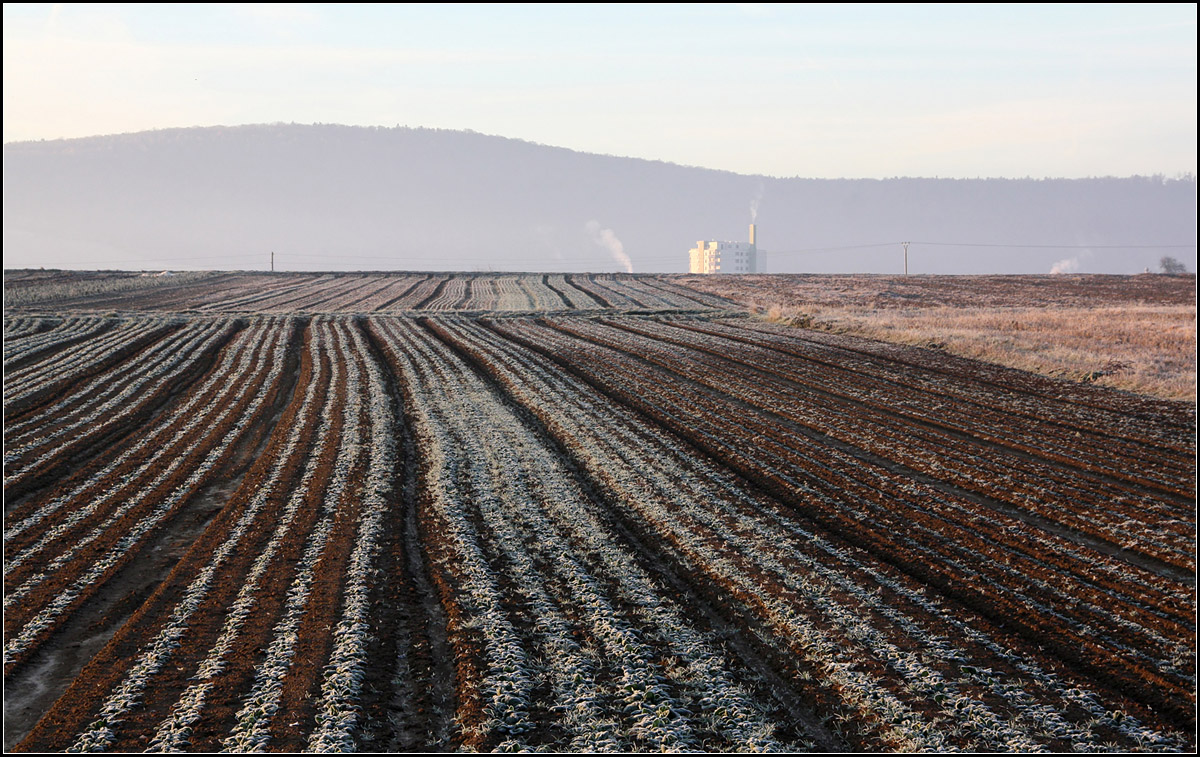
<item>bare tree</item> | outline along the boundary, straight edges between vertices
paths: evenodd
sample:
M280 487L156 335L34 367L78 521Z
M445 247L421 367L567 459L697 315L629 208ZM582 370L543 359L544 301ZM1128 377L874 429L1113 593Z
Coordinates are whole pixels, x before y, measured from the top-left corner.
M1165 274L1179 274L1188 272L1185 264L1171 256L1163 256L1160 260L1159 264L1161 272Z

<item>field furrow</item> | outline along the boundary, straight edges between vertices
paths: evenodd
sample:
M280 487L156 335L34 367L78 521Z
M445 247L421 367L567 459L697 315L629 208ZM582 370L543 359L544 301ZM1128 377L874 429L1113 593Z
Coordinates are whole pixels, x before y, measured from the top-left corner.
M220 407L203 425L182 411L161 422L159 434L148 436L145 444L128 451L79 487L31 502L5 531L5 667L6 676L50 635L72 609L85 601L134 556L155 529L168 527L172 518L233 449L240 436L255 426L282 369L289 328L265 328L246 331L240 343L267 336L247 351L229 350L232 360L218 364L207 383L192 395L195 408Z
M769 566L773 561L767 557L779 552L783 545L797 542L796 535L802 536L798 543L808 549L814 541L820 543L821 539L799 527L795 518L780 504L766 505L743 488L739 497L743 501L741 517L755 525L735 525L737 521L713 521L713 513L704 511L721 501L729 502L731 491L735 492L745 484L727 483L725 492L710 486L704 487L703 482L721 479L721 475L702 468L694 478L683 473L689 466L682 461L688 457L680 454L679 443L661 435L662 431L628 431L625 436L605 442L602 437L615 435L618 428L640 425L631 419L620 422L609 412L598 414L599 408L609 409L603 397L586 386L574 385L569 377L556 374L550 362L540 371L534 367L535 360L519 345L496 345L494 340L474 334L464 337L462 328L452 330L453 339L489 363L490 369L524 394L525 406L541 417L570 450L578 451L578 459L615 493L611 501L626 507L646 508L638 517L652 524L659 536L651 543L679 545L680 559L692 575L709 564L716 573L711 580L728 584L740 581L742 589L731 593L723 592L726 597L748 598L747 576L761 576L762 585L755 590L759 593L768 592L757 602L741 606L738 611L744 614L742 622L746 622L753 613L760 614L759 623L776 622L795 614L795 606L789 612L777 607L773 613L769 602L769 587L790 584L790 580L802 576L806 579L792 591L812 596L813 567L822 563L828 563L831 549L824 554L817 552L820 562L814 562L812 557L800 565L777 563L773 574L764 572L764 563ZM751 527L763 533L760 542L739 547L729 544L729 535L721 544L728 552L722 561L714 554L708 554L702 559L686 559L687 550L712 550L715 545L709 537L712 533L733 534L745 533ZM695 485L701 487L695 494L691 511L704 519L687 530L681 520L681 502L686 502L688 488ZM841 579L840 585L855 587L862 569L862 557L849 561L853 565ZM763 531L770 519L761 523L753 522L772 511L794 535L789 537L786 531ZM865 659L848 651L854 647L848 639L859 638L860 628L827 649L846 649L846 659ZM788 645L788 640L798 638L795 628L779 633L780 655L796 654ZM944 628L951 618L962 612L951 603L931 622ZM825 604L819 612L811 612L820 629L832 617L830 613L837 605ZM991 653L967 667L989 668L998 664ZM857 587L859 596L870 597L872 588ZM655 447L663 450L659 462L649 455ZM894 624L895 612L884 609L879 611ZM884 563L878 563L877 571L886 574L893 571ZM877 700L884 712L894 712L884 700ZM905 639L902 633L901 638L904 647L912 646L912 637ZM560 385L556 398L548 389L555 384ZM546 384L539 391L535 374ZM967 658L961 655L950 659L964 663ZM894 745L900 737L893 732L890 736ZM958 632L951 631L945 638L955 639ZM746 560L757 562L759 567L751 568ZM903 648L898 646L884 646L882 650ZM859 615L854 624L861 623L865 616ZM1058 707L1067 709L1069 705L1059 701ZM909 671L914 675L919 675L919 667ZM794 603L796 595L784 595ZM906 687L897 685L896 691L905 691ZM665 471L657 476L652 475L655 470ZM655 432L660 436L651 445ZM848 718L853 710L843 710ZM998 631L999 638L1006 638L1002 631ZM942 691L940 687L926 691ZM505 321L505 330L512 325ZM571 400L572 395L584 395ZM868 719L879 717L877 712ZM948 670L958 670L951 665Z
M1032 640L1049 645L1091 675L1106 675L1126 692L1145 698L1154 707L1186 691L1194 669L1179 656L1188 643L1190 621L1183 610L1193 603L1188 588L1128 565L1112 565L1110 573L1129 573L1138 580L1125 588L1110 579L1106 590L1144 593L1137 586L1148 585L1168 599L1159 602L1172 621L1129 628L1101 605L1081 604L1077 598L1095 564L1112 564L1111 558L1074 547L1089 558L1083 561L1060 554L1063 546L1048 536L940 492L783 425L748 403L731 401L718 392L682 391L683 385L643 359L577 336L601 328L589 322L571 321L554 330L528 323L503 322L499 327L577 371L613 397L638 409L785 499L823 527L871 551L950 596ZM1185 723L1190 717L1184 709L1174 712ZM742 442L754 438L753 448Z
M627 273L136 273L31 271L6 281L3 568L6 752L447 752L1166 752L1191 753L1196 743L1196 407L1038 375L918 348L767 321L730 299L789 283L767 277L728 281ZM1035 289L1077 297L1085 285L1051 277ZM987 282L947 282L937 295L965 297ZM1132 276L1126 284L1147 297L1157 281ZM998 279L1000 295L1021 283Z

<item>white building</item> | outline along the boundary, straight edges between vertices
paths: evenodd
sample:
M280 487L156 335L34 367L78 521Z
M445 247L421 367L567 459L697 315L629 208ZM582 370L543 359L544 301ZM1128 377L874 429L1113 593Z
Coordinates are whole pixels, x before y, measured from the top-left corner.
M756 227L752 223L749 228L749 242L715 241L699 240L695 248L690 250L690 272L702 274L734 274L755 273L757 269Z

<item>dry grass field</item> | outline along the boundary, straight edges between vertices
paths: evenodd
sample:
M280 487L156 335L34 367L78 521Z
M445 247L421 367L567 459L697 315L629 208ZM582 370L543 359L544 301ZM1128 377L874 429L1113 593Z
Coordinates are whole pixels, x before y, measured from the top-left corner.
M897 343L938 348L957 355L1073 381L1091 382L1166 399L1196 401L1196 276L1140 275L1132 276L1090 275L1022 276L842 276L836 275L684 276L675 280L691 287L728 298L767 320Z

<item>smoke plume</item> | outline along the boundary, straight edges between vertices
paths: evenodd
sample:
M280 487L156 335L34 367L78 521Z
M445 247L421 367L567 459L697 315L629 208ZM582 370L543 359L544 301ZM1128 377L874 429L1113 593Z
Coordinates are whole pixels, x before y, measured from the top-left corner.
M1070 273L1076 272L1079 268L1079 262L1077 258L1070 258L1057 261L1052 267L1050 271L1051 275Z
M1051 275L1073 273L1079 271L1081 264L1092 256L1092 250L1086 249L1079 254L1073 257L1060 260L1053 265L1050 271Z
M623 267L625 272L632 273L633 269L632 263L628 255L624 252L623 245L611 229L602 229L600 223L595 220L590 220L585 225L585 230L595 244L608 251L613 260Z
M755 195L750 204L750 208L751 224L756 223L756 219L759 205L764 193L764 186L760 181Z

